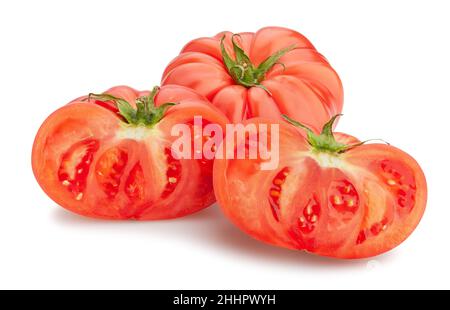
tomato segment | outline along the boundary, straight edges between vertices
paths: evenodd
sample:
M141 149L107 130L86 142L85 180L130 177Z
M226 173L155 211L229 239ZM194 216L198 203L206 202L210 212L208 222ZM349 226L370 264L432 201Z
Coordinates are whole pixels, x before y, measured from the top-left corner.
M99 149L99 141L92 139L85 139L87 140L80 141L72 145L62 156L61 164L58 170L58 177L61 184L67 188L74 196L76 200L81 200L83 196L83 193L86 187L87 179L94 154Z
M133 166L127 179L125 183L125 192L129 199L134 202L138 201L142 201L144 199L145 191L145 181L143 171L141 166L139 162Z
M285 167L280 171L272 181L272 185L269 192L269 201L272 211L274 217L276 221L279 221L280 214L280 208L279 201L281 193L281 187L289 173L289 168Z
M401 212L410 212L414 206L415 202L415 198L416 186L413 173L405 167L400 164L401 163L385 160L380 163L382 171L382 176L392 192L396 195L397 199L396 200L398 207L405 210Z
M172 155L171 149L167 148L166 147L165 152L165 153L167 157L167 167L166 178L167 178L166 182L167 182L164 190L161 196L163 198L165 198L171 194L175 189L180 179L182 171L182 167L180 161L175 159Z
M312 232L315 228L317 221L319 220L321 208L319 202L315 196L312 196L308 201L306 205L303 209L302 214L298 218L298 228L302 234L308 234Z
M328 190L329 201L333 208L337 210L338 212L343 213L349 212L350 213L355 213L359 206L359 196L355 188L352 183L347 180L339 180L332 182Z
M128 161L128 155L127 151L119 147L112 147L104 152L100 157L97 162L96 169L96 175L97 181L103 189L108 198L113 199L115 198L119 191L119 187L121 183L122 176L127 165Z

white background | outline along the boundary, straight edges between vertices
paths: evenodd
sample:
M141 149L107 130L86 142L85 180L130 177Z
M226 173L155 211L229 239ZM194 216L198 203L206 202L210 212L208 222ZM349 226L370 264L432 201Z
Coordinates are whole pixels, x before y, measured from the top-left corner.
M450 205L449 158L450 22L448 1L242 1L130 1L0 1L0 97L2 116L0 122L0 288L109 289L241 289L450 288L450 250L449 235ZM297 30L307 36L328 59L341 76L345 90L344 116L337 128L363 139L382 138L412 154L424 169L429 184L429 198L426 213L418 228L408 240L390 253L369 260L343 261L315 257L304 253L275 248L260 243L243 234L225 220L216 206L192 216L170 221L148 222L110 222L87 219L69 213L57 206L41 191L32 174L30 156L33 139L38 127L48 114L71 99L90 92L99 92L118 84L127 84L139 89L147 89L158 83L164 67L189 40L201 36L211 36L222 30L253 31L268 25L286 26Z

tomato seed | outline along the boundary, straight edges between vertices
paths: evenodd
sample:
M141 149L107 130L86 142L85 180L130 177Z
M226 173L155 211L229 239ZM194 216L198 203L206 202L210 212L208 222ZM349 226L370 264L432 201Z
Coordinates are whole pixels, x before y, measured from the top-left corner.
M281 186L285 181L286 178L289 174L289 168L286 167L279 171L272 181L272 185L270 189L269 190L269 196L268 200L271 207L271 211L273 216L276 221L279 221L280 213L279 199L281 195Z

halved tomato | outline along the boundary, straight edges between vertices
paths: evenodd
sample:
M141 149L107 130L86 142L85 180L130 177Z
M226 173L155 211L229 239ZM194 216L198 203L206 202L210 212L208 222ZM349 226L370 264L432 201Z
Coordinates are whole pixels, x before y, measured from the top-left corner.
M71 211L87 216L111 219L136 219L140 220L173 218L192 213L208 206L215 201L212 185L212 161L205 159L190 159L174 157L171 147L172 143L177 137L171 136L171 130L174 124L186 124L192 129L194 116L202 116L205 125L209 122L224 126L227 122L226 117L203 97L190 89L179 86L165 86L160 89L156 88L151 92L140 92L125 86L118 86L111 89L102 94L82 97L59 109L47 118L37 133L32 152L32 165L36 179L46 193L58 204Z
M348 135L331 133L334 117L323 128L322 133L318 135L304 125L287 118L293 124L306 130L306 136L295 127L280 121L257 119L249 119L244 124L255 124L270 137L274 133L271 124L279 124L280 155L278 168L271 170L262 170L260 165L268 160L259 159L216 159L214 166L214 186L217 199L224 212L238 227L259 240L279 246L307 251L321 255L343 258L358 258L374 256L394 248L409 236L418 224L426 206L427 189L425 177L418 163L409 155L395 147L381 143L365 144Z

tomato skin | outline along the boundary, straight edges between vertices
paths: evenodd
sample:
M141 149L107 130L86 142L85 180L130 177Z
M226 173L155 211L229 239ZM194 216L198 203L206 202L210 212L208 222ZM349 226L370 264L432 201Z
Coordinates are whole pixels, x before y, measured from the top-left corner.
M178 103L166 110L163 118L152 128L134 127L124 123L113 110L113 103L80 97L52 113L43 123L36 136L32 152L32 167L36 179L46 194L59 205L73 212L86 216L107 219L131 219L142 220L165 219L183 216L200 210L212 204L215 200L212 184L212 162L192 159L175 159L171 157L170 150L171 144L176 137L172 137L170 131L173 124L189 124L195 116L202 116L203 120L223 126L228 122L227 118L203 97L192 90L181 86L163 86L155 97L155 107L167 102ZM125 99L133 106L136 98L148 95L148 91L140 92L126 86L119 86L112 88L104 93Z
M254 33L242 33L234 37L249 57L252 63L257 66L267 58L276 52L293 44L297 48L285 54L279 61L282 65L275 65L267 73L261 84L269 90L270 94L259 87L245 87L236 83L231 76L224 65L220 48L221 37L225 36L225 48L233 58L234 53L231 41L232 33L228 32L222 32L211 38L199 38L188 43L177 57L167 66L162 78L162 85L176 84L192 88L209 99L212 103L221 109L233 123L253 117L262 117L274 119L280 119L280 113L285 114L317 130L332 116L341 112L343 103L343 91L341 81L326 59L316 50L309 40L299 33L289 29L278 27L265 27Z
M280 158L278 167L274 170L260 170L261 159L216 159L214 163L214 186L217 200L224 214L240 229L255 238L266 243L291 249L304 250L318 255L350 259L370 257L386 252L397 246L407 238L417 226L425 210L427 195L426 179L418 163L409 155L397 148L383 144L367 144L356 147L336 156L312 151L303 134L294 127L283 122L258 118L244 121L244 124L278 124L280 129ZM358 142L357 138L336 132L335 137L338 141L353 144Z

